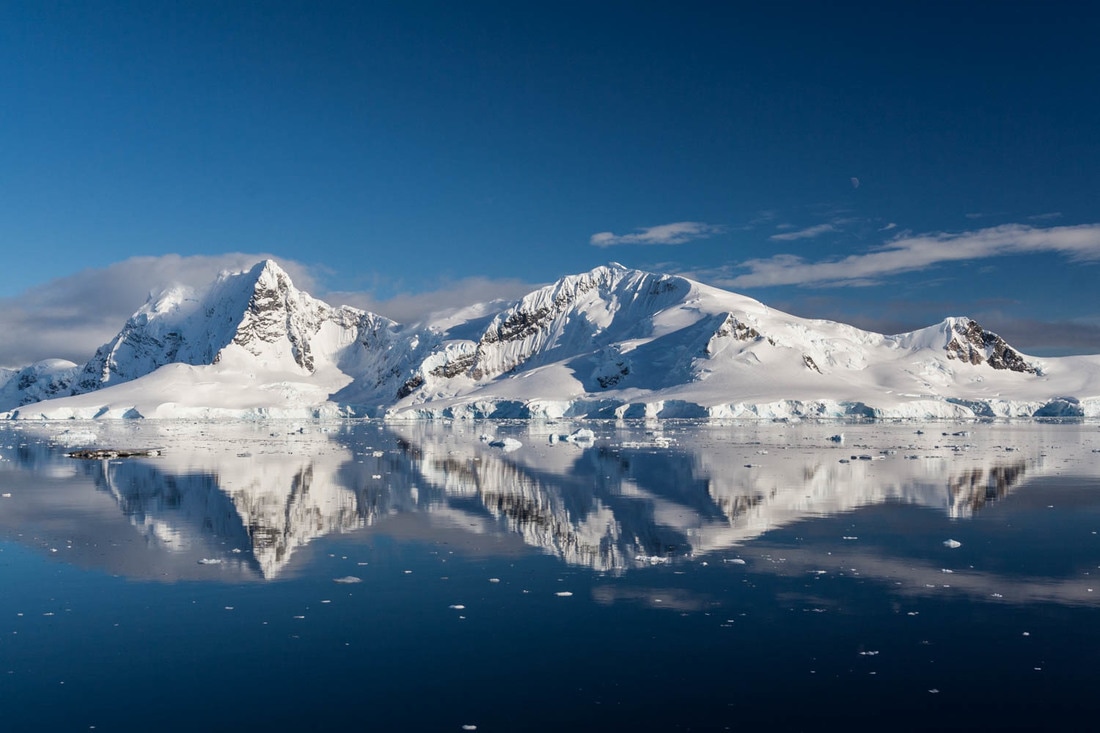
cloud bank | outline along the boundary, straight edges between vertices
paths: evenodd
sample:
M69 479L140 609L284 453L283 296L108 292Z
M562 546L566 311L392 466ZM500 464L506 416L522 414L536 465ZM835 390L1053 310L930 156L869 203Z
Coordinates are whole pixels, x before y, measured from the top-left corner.
M269 254L230 253L217 256L184 256L136 257L102 268L92 268L36 286L14 297L0 298L0 361L0 366L22 366L46 358L61 358L80 363L90 358L98 347L113 338L132 314L154 293L176 284L200 288L210 284L222 270L238 271L247 269L260 260L274 257ZM309 289L314 282L307 269L295 262L276 257L299 286Z
M698 222L685 221L638 229L633 234L616 235L611 232L602 232L594 234L590 237L590 244L599 247L606 247L626 244L645 245L679 245L693 240L707 238L722 233L724 227Z
M102 268L92 268L39 285L14 297L0 298L0 367L19 367L48 358L60 358L82 364L119 332L126 321L152 295L176 284L201 289L211 284L221 271L245 271L262 259L276 259L292 278L295 286L333 305L346 304L374 312L403 323L413 323L433 314L487 301L516 299L539 286L514 279L467 278L445 282L432 291L418 294L403 293L384 300L363 292L322 292L310 268L297 262L265 253L232 253L218 256L186 256L136 257Z
M748 260L737 266L746 273L719 280L717 284L728 287L758 287L790 285L843 286L875 283L888 276L925 269L941 264L1005 256L1051 252L1060 254L1076 261L1100 261L1100 224L1044 228L1015 224L1010 224L961 233L938 233L899 237L872 251L839 259L811 262L793 254L780 254L769 258ZM771 239L798 239L810 229L775 236ZM825 224L810 230L832 226Z

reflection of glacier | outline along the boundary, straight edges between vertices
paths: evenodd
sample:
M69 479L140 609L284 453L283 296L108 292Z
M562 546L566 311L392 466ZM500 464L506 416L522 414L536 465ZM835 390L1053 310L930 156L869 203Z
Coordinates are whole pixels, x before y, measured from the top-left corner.
M370 527L397 513L414 513L438 529L519 535L526 544L575 564L608 572L727 550L791 523L890 501L924 506L962 519L1007 494L1025 478L1045 472L1046 466L1091 465L1081 457L1085 439L1029 437L1019 446L1005 445L1014 434L913 439L911 430L878 426L855 448L829 444L825 428L743 429L661 428L657 435L640 427L610 427L593 443L558 442L554 426L485 426L520 439L524 447L507 453L463 429L423 422L383 427L373 423L353 423L279 439L177 438L161 458L80 463L101 490L109 493L152 550L200 555L270 579L284 571L296 551L318 537ZM18 457L28 472L40 472L49 460L30 453Z

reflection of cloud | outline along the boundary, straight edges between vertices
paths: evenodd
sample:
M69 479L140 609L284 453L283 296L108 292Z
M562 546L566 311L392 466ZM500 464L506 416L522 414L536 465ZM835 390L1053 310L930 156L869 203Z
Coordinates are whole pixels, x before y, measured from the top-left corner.
M1045 252L1057 253L1076 261L1100 261L1100 224L1048 228L1044 229L1018 224L1009 224L970 232L954 233L936 233L898 238L873 251L836 260L810 262L792 254L782 254L766 259L748 260L739 266L749 271L716 284L733 287L753 287L787 285L851 285L872 282L887 276L924 269L941 263ZM824 224L806 230L773 236L772 239L786 240L802 238L831 230L832 224Z
M646 245L679 245L693 240L711 237L724 232L724 227L698 222L684 221L638 229L633 234L617 235L611 232L602 232L594 234L590 237L590 245L604 247L627 244Z
M964 595L981 600L1015 604L1036 603L1055 603L1067 605L1100 605L1100 588L1089 580L1007 576L961 568L953 569L951 573L944 573L944 564L933 564L916 560L912 557L898 558L884 557L882 548L846 551L837 547L824 557L821 549L803 549L787 545L772 547L764 545L757 548L782 557L783 561L766 564L754 563L752 569L785 576L809 575L823 569L827 575L857 575L863 578L874 578L888 584L894 592L908 596L925 596Z
M592 589L593 600L602 605L611 605L617 602L638 602L651 608L681 611L699 611L717 605L712 598L681 589L669 588L641 588L607 585L599 585Z

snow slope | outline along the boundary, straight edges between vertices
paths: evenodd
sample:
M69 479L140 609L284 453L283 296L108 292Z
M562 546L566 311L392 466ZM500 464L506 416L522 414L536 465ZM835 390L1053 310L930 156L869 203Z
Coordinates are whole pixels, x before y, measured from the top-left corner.
M203 293L175 288L149 300L74 377L72 364L45 363L0 380L0 407L16 418L384 416L393 419L451 417L713 417L717 418L868 417L963 418L967 417L1100 416L1100 356L1035 359L1022 354L969 318L952 318L915 332L888 336L829 321L804 319L772 309L757 301L680 277L637 271L614 263L559 280L510 304L478 304L426 323L406 326L348 306L335 308L298 290L276 263L266 260L246 272L224 274Z

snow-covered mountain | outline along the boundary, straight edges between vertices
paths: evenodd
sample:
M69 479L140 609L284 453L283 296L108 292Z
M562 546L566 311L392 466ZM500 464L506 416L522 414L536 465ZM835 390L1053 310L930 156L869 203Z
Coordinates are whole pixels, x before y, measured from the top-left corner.
M264 261L245 272L224 274L202 293L177 287L149 300L83 368L53 360L0 376L0 408L19 418L314 416L459 417L846 417L1100 416L1100 355L1038 359L1024 355L969 318L953 318L911 333L886 336L830 321L802 319L770 308L755 300L680 277L636 271L615 263L562 279L503 307L482 303L423 324L402 325L356 308L331 306L299 290L273 261Z

